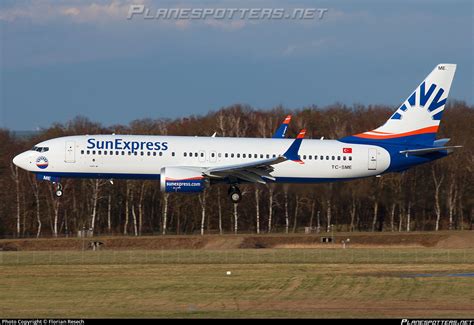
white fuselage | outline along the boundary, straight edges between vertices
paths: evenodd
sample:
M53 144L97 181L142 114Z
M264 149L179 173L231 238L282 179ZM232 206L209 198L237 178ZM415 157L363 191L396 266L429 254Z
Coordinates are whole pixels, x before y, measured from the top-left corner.
M48 148L36 151L30 150L15 157L15 164L29 171L61 177L112 178L143 178L158 179L162 167L179 166L200 167L204 168L242 164L274 157L283 154L291 144L294 139L207 137L125 135L88 135L56 138L38 144L37 148ZM279 182L315 182L348 179L372 176L380 174L387 170L390 164L390 154L384 148L374 145L352 144L343 143L336 140L318 140L304 139L298 152L304 164L287 161L273 166L274 170L271 174Z

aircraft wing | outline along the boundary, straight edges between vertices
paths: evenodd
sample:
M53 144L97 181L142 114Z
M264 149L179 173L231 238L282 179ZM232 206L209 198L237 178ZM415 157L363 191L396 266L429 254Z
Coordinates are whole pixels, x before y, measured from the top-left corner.
M275 169L271 166L290 160L303 164L299 157L298 152L305 134L306 130L301 130L297 137L293 142L285 153L274 158L266 159L247 163L207 168L203 170L203 174L212 178L227 178L240 179L245 181L265 184L266 183L265 179L274 181L275 179L270 173Z
M463 146L439 146L441 147L423 148L422 149L404 150L400 151L401 154L405 154L406 156L413 155L418 155L418 156L427 154L446 150L450 153L455 149Z
M289 124L291 120L291 115L288 115L279 127L275 132L272 137L273 138L285 138L285 135L288 128Z

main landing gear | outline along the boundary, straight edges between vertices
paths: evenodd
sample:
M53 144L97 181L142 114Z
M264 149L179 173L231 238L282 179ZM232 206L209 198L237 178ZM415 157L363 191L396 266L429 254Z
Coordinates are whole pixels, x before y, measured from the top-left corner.
M231 185L228 191L228 194L232 202L235 204L240 202L242 198L242 195L239 189L236 185Z
M62 183L55 183L56 188L55 189L55 195L58 197L62 197L63 193L63 188L61 184Z

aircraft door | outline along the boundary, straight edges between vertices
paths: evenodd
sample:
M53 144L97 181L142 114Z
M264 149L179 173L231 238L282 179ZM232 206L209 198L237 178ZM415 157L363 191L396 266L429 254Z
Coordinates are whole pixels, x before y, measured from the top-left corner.
M375 148L369 148L368 153L368 170L376 170L377 168L377 149Z
M75 163L75 142L73 141L66 141L65 148L65 162L68 163Z

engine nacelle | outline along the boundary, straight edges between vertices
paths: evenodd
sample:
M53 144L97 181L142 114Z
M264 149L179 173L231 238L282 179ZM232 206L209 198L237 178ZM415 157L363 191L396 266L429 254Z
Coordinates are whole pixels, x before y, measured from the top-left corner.
M177 192L190 193L201 192L205 190L209 183L208 179L202 175L202 173L194 169L183 167L163 167L160 172L160 185L161 191L166 192Z

